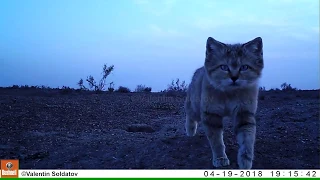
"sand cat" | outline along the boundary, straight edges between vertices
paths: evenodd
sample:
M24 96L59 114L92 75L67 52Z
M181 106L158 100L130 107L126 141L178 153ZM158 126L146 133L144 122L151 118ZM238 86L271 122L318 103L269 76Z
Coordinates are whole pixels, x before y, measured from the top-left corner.
M187 95L185 103L186 119L185 128L188 136L195 136L199 121L203 122L204 129L212 151L213 161L213 167L219 167L228 166L230 163L225 151L225 146L223 140L223 119L232 119L233 121L237 142L239 146L237 161L240 169L251 169L254 156L254 148L256 129L255 113L257 108L259 87L258 82L264 66L263 59L263 46L262 39L258 37L244 44L226 44L209 37L206 44L206 52L204 66L196 70L187 91Z

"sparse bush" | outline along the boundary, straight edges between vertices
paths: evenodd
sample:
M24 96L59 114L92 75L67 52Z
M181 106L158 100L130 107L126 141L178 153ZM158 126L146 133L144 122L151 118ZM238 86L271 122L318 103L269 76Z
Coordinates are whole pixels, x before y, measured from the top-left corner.
M144 85L138 85L135 90L135 92L151 92L152 88L151 87L147 87Z
M61 94L69 94L73 92L73 89L67 86L62 86L61 90Z
M21 86L17 85L12 85L14 86L8 87L6 88L15 89L38 89L47 90L51 90L55 89L48 86L43 85L39 86L35 86L31 85L33 86L25 85L19 85Z
M281 90L284 91L296 91L297 89L292 87L291 84L290 84L285 83L281 84Z
M77 83L81 91L82 90L88 90L83 84L83 79L81 78L78 83Z
M37 86L37 88L44 90L50 90L54 89L48 86L42 85L41 86Z
M144 90L144 92L151 92L152 90L152 88L150 87L146 87Z
M25 89L29 89L29 86L27 85L21 85L20 88Z
M97 83L92 75L89 75L86 79L86 80L88 83L90 89L96 91L103 91L105 87L106 82L105 84L106 79L114 69L114 66L112 65L108 67L105 63L103 67L102 77L98 83ZM81 80L77 83L79 85L80 89L86 90L89 88L86 88L83 84L83 79L79 79Z
M110 84L109 82L108 92L114 92L114 83L112 81Z
M181 84L179 78L177 78L176 81L172 80L171 84L169 84L167 89L164 91L168 92L172 91L177 92L186 92L187 88L187 83L186 85L185 81L182 81Z
M14 85L10 88L15 89L19 89L19 86L18 85Z
M187 89L187 83L186 85L185 81L180 82L179 78L177 78L176 81L172 80L171 84L169 84L167 89L163 91L160 91L166 93L167 96L177 96L184 95L186 93Z
M130 93L131 91L129 88L121 86L119 86L119 87L116 91L116 92L125 93Z
M259 91L266 91L266 89L263 85L262 87L259 87Z
M268 91L277 93L281 91L279 88L272 88Z
M145 85L137 85L136 90L135 88L135 92L144 92L145 87L146 89Z

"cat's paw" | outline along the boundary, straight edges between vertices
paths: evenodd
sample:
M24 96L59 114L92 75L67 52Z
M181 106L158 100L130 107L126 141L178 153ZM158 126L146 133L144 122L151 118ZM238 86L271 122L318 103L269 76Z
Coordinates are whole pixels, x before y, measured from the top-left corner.
M252 167L252 161L250 160L244 159L240 159L242 160L238 161L239 169L251 169Z
M242 148L240 148L238 155L238 161L239 169L251 169L252 167L253 154L252 151L245 150Z
M252 160L251 159L243 158L239 158L238 161L239 169L251 169L252 167Z
M230 162L228 158L226 157L221 157L213 159L213 166L216 167L216 168L230 165Z
M191 122L186 122L185 127L187 136L195 136L195 135L197 131L197 126L199 124L195 121Z

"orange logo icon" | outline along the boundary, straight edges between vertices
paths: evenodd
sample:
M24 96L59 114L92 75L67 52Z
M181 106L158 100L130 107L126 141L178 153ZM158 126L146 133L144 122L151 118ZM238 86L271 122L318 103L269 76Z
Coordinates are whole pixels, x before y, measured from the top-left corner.
M11 178L15 177L16 178L18 177L19 161L20 160L1 160L1 178Z

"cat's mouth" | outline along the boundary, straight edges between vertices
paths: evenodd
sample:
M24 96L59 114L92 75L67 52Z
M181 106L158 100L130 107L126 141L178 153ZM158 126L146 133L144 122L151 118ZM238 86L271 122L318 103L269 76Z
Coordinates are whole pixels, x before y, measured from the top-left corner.
M232 86L236 86L234 87L239 86L239 83L235 82L234 82L233 82L229 85Z

